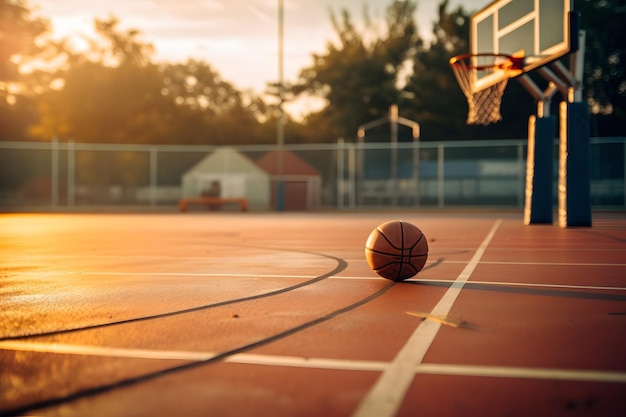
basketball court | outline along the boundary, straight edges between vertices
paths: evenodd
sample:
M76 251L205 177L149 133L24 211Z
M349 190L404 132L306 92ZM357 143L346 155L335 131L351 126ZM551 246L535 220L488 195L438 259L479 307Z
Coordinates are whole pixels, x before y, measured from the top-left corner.
M569 0L501 0L492 2L471 18L471 52L450 61L468 101L470 123L488 124L500 120L499 103L508 80L518 78L538 102L537 115L530 118L524 213L467 211L428 212L415 207L412 211L281 213L3 214L0 223L0 416L353 416L357 417L426 416L626 416L626 215L622 213L594 213L592 225L589 195L588 112L580 99L577 19ZM415 277L397 283L373 273L365 259L365 242L373 228L394 219L416 224L426 235L430 253L424 267ZM556 90L564 99L559 111L558 222L553 221L553 146L558 120L546 112ZM550 82L542 92L527 73L534 71ZM571 72L556 60L571 55Z
M366 213L268 214L215 212L176 214L8 214L0 217L1 264L0 415L128 416L207 415L236 416L329 416L578 415L617 416L626 413L626 335L626 216L597 213L593 228L561 228L550 225L523 226L520 213ZM398 283L381 278L368 267L364 254L365 239L378 224L398 218L421 227L431 247L426 267L414 278Z

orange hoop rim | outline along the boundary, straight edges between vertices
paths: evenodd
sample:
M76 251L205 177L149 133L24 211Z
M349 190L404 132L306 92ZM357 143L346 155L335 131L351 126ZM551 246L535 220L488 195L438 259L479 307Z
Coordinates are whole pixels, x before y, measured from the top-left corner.
M496 68L506 70L519 71L523 71L524 61L524 57L517 57L509 54L497 53L467 53L452 57L449 61L451 66L462 66L468 69L472 69L480 71ZM478 65L472 64L472 58L476 57L493 57L495 62L496 58L506 58L507 62L490 64Z

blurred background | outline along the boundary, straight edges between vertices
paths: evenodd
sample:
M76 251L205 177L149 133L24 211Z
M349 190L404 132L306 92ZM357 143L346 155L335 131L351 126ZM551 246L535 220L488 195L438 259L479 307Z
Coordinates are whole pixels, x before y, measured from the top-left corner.
M466 126L467 104L447 61L451 56L468 52L469 15L486 5L484 1L293 1L144 1L96 2L67 0L45 1L0 0L0 210L101 208L107 206L146 209L173 209L180 198L200 194L218 180L222 196L246 196L255 210L287 209L292 210L472 205L519 208L523 206L527 124L537 105L520 84L510 81L502 105L503 122L487 126ZM574 8L581 13L581 27L587 32L583 94L591 112L592 202L595 208L626 209L626 79L625 75L626 37L620 26L626 19L625 0L574 0ZM359 136L359 127L387 117L394 107L401 117L419 125L419 135L402 124L394 135L391 123L381 123ZM248 178L265 179L264 193L251 193ZM552 100L555 115L560 98Z

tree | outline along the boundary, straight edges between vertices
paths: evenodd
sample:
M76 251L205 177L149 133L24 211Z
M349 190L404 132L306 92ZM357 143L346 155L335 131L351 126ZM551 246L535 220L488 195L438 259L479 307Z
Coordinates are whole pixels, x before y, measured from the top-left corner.
M585 62L583 85L584 96L590 106L590 110L596 125L600 125L594 133L610 136L626 135L626 66L626 35L622 27L626 18L626 0L574 0L575 9L581 13L581 27L586 33Z
M586 30L585 66L583 80L584 99L589 103L592 116L592 135L607 136L624 135L626 123L626 83L624 59L626 55L626 37L620 29L626 15L626 2L622 0L575 0L573 9L581 14L581 29ZM488 126L447 127L448 132L439 138L454 137L468 139L503 138L518 138L526 135L528 116L536 113L536 104L527 91L516 80L510 80L504 95L501 110L503 122ZM443 57L430 59L441 44L447 45L454 44L457 35L447 29L454 28L454 22L467 22L467 17L455 16L456 12L446 15L445 10L448 2L444 1L440 6L439 26L444 29L445 35L440 38L436 36L437 42L421 55L417 57L416 61L428 62L428 68L436 68L437 62L443 62ZM547 86L546 80L530 72L529 75L542 90ZM440 105L435 112L435 117L444 117L446 113ZM552 102L553 111L556 115L559 99L557 95ZM459 44L460 49L450 55L469 51L469 47ZM432 131L445 131L446 127L439 123L439 127L431 126ZM463 29L462 39L469 40L469 29ZM425 89L433 85L443 86L430 81L424 84ZM427 136L430 130L425 119L424 131ZM419 74L419 62L416 62L415 74ZM459 108L458 104L450 105L450 110ZM429 101L435 107L436 96L434 100ZM450 121L459 119L457 114ZM452 100L452 95L444 94ZM567 56L563 61L568 62Z
M32 15L30 8L23 0L0 0L0 139L15 139L24 135L27 125L35 119L35 112L33 107L32 98L40 84L35 74L27 75L22 72L26 65L36 59L49 58L55 53L52 42L40 42L49 32L49 24L47 20Z
M361 34L355 25L348 11L343 9L340 19L332 12L331 19L339 43L328 42L326 54L313 54L314 65L303 70L295 89L296 93L304 91L325 98L329 105L317 114L311 115L307 120L307 125L324 126L324 137L335 138L339 137L354 138L357 125L383 116L391 105L400 101L401 88L404 81L402 70L405 64L422 45L413 16L416 9L416 2L394 0L387 10L385 34L380 35L365 12L365 28Z
M8 83L20 81L20 66L43 52L46 47L37 44L36 40L49 32L49 23L44 19L32 16L29 7L22 1L0 0L0 93L6 101L8 92Z
M270 110L261 99L252 95L241 93L230 83L222 79L220 75L205 62L191 60L183 64L166 64L161 66L164 85L161 90L163 95L174 102L179 108L178 114L179 118L175 123L179 138L185 138L185 141L195 143L230 144L258 142L266 141L259 128L260 121L271 117Z
M237 91L231 83L225 81L207 63L191 60L183 64L153 64L151 58L153 51L152 45L141 40L140 32L134 29L123 31L119 29L119 21L113 17L104 21L94 20L98 37L90 40L90 50L79 54L68 51L65 66L58 69L54 75L60 86L42 93L38 99L40 121L30 129L35 137L46 140L56 136L81 142L231 144L263 141L260 120L267 119L269 110L260 98Z
M40 120L31 130L34 136L48 141L53 136L87 142L143 142L150 138L158 140L161 135L168 135L166 124L169 118L165 115L172 108L161 94L161 76L157 67L150 62L151 45L143 43L138 39L138 32L133 30L123 33L117 30L118 21L113 17L107 21L95 21L95 27L103 42L100 46L92 40L92 47L87 53L79 54L68 52L67 68L60 68L54 73L61 86L44 92L38 99Z
M433 40L429 47L418 51L413 61L413 70L405 91L406 103L405 110L408 117L417 121L421 124L422 139L458 139L461 133L465 128L465 122L467 111L467 103L448 63L449 59L453 56L468 52L469 26L469 16L461 6L452 12L448 11L448 0L444 0L440 4L438 10L438 21L433 23Z

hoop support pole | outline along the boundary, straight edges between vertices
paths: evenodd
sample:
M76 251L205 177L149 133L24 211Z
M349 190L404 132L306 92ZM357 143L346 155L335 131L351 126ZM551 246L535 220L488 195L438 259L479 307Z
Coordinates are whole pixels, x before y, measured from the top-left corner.
M551 99L558 89L557 85L553 81L549 81L546 90L542 91L526 73L517 78L537 102L537 116L529 116L528 141L528 150L526 172L525 203L524 214L524 224L552 223L552 151L554 134L556 126L556 119L550 116L550 105Z
M564 98L568 97L570 92L570 88L573 87L572 82L575 80L567 78L565 81L552 71L546 67L542 67L537 69L537 70L544 78L550 82L554 83Z
M557 87L554 82L550 81L545 91L541 91L534 81L527 75L524 74L516 78L532 96L537 102L537 118L550 117L550 104L552 96L556 93Z
M526 167L525 200L524 209L524 224L551 224L553 220L553 165L554 139L557 122L556 118L552 117L539 118L531 114L528 124L528 149Z
M584 66L586 35L586 30L578 30L578 40L579 48L575 53L571 55L570 60L571 74L575 80L576 84L571 92L571 97L568 97L570 102L583 102L582 90Z

